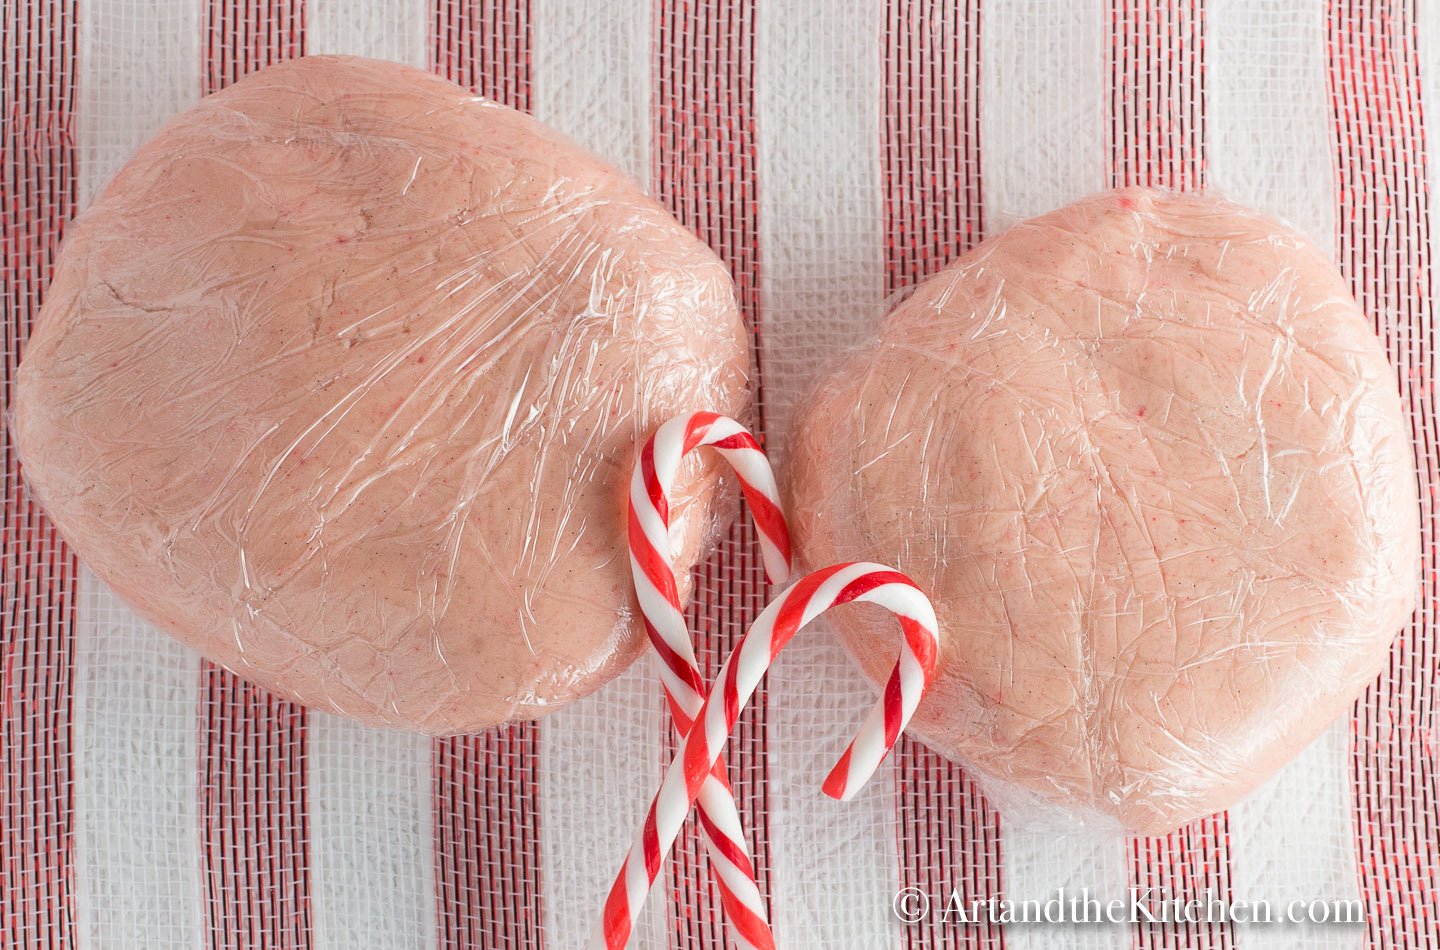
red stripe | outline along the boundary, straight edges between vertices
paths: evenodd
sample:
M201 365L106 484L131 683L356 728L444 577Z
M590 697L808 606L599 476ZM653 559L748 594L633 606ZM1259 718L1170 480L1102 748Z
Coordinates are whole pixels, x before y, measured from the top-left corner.
M643 444L640 456L641 476L648 500L663 522L668 526L669 522L669 510L668 499L659 481L655 465L654 454L655 449L653 436ZM668 566L665 573L670 573Z
M975 782L959 766L944 760L920 743L903 736L896 750L899 822L899 851L902 886L921 888L925 894L948 895L955 888L965 901L1002 899L1000 819ZM1004 933L997 924L966 924L932 919L902 930L906 947L914 949L940 947L1004 947Z
M658 636L647 617L645 623L648 640L662 661L675 677L688 684L694 693L703 697L706 693L705 686L697 672L674 650ZM678 732L687 734L693 722L684 709L667 695L667 701Z
M1143 185L1188 190L1205 186L1204 0L1113 0L1111 8L1110 57L1110 178L1115 187ZM1219 813L1164 836L1130 836L1129 886L1142 889L1154 888L1154 898L1205 899L1211 892L1228 901L1232 896L1228 813ZM1139 949L1233 947L1234 936L1229 925L1184 922L1138 926L1133 940Z
M304 54L304 0L208 0L205 11L205 69L204 92L208 94L221 89L245 75L263 66L297 57Z
M710 443L714 448L726 450L745 449L759 450L759 446L755 439L747 432L737 432L725 438Z
M211 947L244 950L251 947L302 948L310 943L310 919L306 777L306 711L300 705L279 699L228 671L205 661L201 670L200 749L202 860L207 930ZM204 11L205 48L204 93L212 93L254 70L304 53L304 0L209 0Z
M76 940L72 855L71 687L76 565L73 556L23 486L9 430L1 423L4 461L3 627L0 631L0 947L72 947ZM10 405L16 369L51 275L56 250L75 204L74 83L76 49L75 0L14 0L4 5L3 89L4 133L0 178L4 242L3 285L5 332L4 405Z
M726 859L731 864L742 869L749 865L748 857L740 848L738 843L723 832L710 818L708 813L697 810L696 817L717 849ZM718 886L724 886L720 882L716 882Z
M687 454L703 441L710 427L721 417L718 413L706 411L693 413L687 423L686 433L682 448L682 455Z
M447 950L485 950L506 947L540 950L544 944L539 813L539 728L533 721L499 726L479 735L438 739L433 744L437 913L441 946ZM520 110L529 111L532 101L532 20L529 0L431 0L432 37L431 64L433 71L480 94Z
M814 594L825 582L845 568L845 564L836 564L816 571L803 577L786 592L786 598L774 621L769 646L769 660L771 665L798 630ZM727 679L726 695L736 693L735 685L738 681L738 664L732 664Z
M886 0L883 42L882 156L885 185L887 295L906 292L980 241L982 230L979 104L981 7L979 0ZM1001 898L1000 818L965 770L904 736L896 749L898 848L902 884L936 895L958 887L966 900ZM1004 937L998 925L969 925L934 919L901 930L907 947L1001 947Z
M1222 812L1196 821L1166 836L1131 836L1127 842L1131 852L1129 887L1138 889L1157 904L1161 899L1200 900L1208 903L1211 894L1228 901L1232 898L1228 812ZM1156 923L1139 924L1134 931L1135 946L1143 948L1219 948L1234 946L1234 935L1229 925L1209 922Z
M643 573L657 591L664 599L673 604L678 602L678 592L673 572L668 561L650 542L636 516L632 513L627 520L627 536L631 550Z
M1421 493L1423 575L1418 610L1391 650L1388 666L1353 710L1352 757L1360 889L1366 903L1369 945L1376 947L1440 947L1440 691L1440 638L1437 634L1437 493L1440 489L1434 373L1436 355L1432 303L1435 287L1431 264L1430 210L1413 2L1380 3L1332 0L1328 12L1329 79L1337 153L1337 243L1341 264L1361 305L1371 314L1396 368L1416 450Z
M306 710L297 704L278 700L264 690L208 662L201 671L204 700L200 749L203 862L209 947L245 950L256 947L299 948L309 947L311 918L308 886L306 756Z
M790 559L791 549L788 527L783 513L780 508L760 491L737 474L751 516L761 536L769 539L782 553L786 559ZM710 443L714 449L729 451L743 449L763 452L763 448L752 434L743 431ZM708 423L719 417L711 413L703 413L696 416L709 416ZM687 451L693 447L687 438Z
M507 948L541 949L544 944L538 838L538 732L533 723L514 723L476 735L437 740L434 744L434 796L437 872L437 914L440 944L445 950Z
M758 355L761 321L758 306L758 225L754 73L756 13L755 0L656 0L654 7L652 189L678 219L708 243L731 268L740 304ZM695 593L686 618L697 637L697 657L702 674L708 681L765 603L767 591L756 531L749 518L738 518L714 555L695 571ZM769 901L770 864L765 743L768 713L764 686L746 711L726 751L729 778L754 862L761 894ZM711 884L696 825L689 822L672 855L671 944L680 949L725 946L719 895ZM760 406L755 433L763 432L763 377L757 365L755 379ZM667 758L676 751L673 733L666 729Z
M886 714L884 725L885 729L885 740L887 745L892 747L898 738L900 727L900 722L903 699L903 692L900 671L898 667L892 673L884 691Z
M1142 185L1187 190L1203 187L1205 180L1204 132L1205 124L1203 24L1205 0L1112 0L1109 53L1111 78L1110 113L1111 184L1115 187Z
M981 10L979 0L886 0L883 42L882 156L885 192L887 295L906 292L980 242L982 230L979 115Z
M758 531L773 543L788 560L791 554L791 545L785 516L778 506L758 490L743 481L741 485L750 513L750 517L755 523Z
M822 791L828 796L837 800L843 799L847 790L853 752L853 746L847 746L822 784ZM892 743L894 737L889 732L887 723L886 741Z
M715 885L727 908L734 908L727 911L727 919L738 933L755 934L767 930L769 925L738 901L733 892L721 879L715 877ZM748 865L740 864L742 868Z
M431 71L486 97L527 113L532 107L532 51L533 47L531 6L529 0L429 0L432 24Z

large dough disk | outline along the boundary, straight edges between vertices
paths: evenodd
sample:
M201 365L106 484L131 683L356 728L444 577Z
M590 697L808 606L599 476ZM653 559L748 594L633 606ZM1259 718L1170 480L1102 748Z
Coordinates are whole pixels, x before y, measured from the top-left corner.
M812 565L861 558L897 564L934 594L945 638L938 681L913 726L936 749L975 766L998 783L1060 804L1110 814L1138 831L1162 831L1232 803L1285 763L1352 702L1385 661L1388 645L1411 611L1417 586L1418 516L1413 459L1393 373L1370 327L1333 265L1290 229L1217 199L1134 191L1098 196L1013 227L925 284L886 320L875 347L856 354L823 382L795 429L791 492L801 553ZM894 659L894 631L854 609L839 620L858 662L878 682Z
M595 689L635 658L644 641L631 607L623 505L634 444L672 413L703 408L740 413L747 401L748 348L723 264L633 184L540 123L413 68L347 57L311 57L258 72L175 118L128 163L71 230L19 376L15 426L27 479L83 560L141 613L209 657L292 699L370 721L455 733L540 713ZM715 492L714 469L691 468L677 495L676 549L682 582L698 556Z

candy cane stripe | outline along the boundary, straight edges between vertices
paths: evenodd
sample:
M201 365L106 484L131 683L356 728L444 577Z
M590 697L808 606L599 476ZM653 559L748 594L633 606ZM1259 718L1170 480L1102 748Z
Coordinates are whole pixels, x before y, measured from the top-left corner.
M825 780L824 790L834 798L848 798L861 788L893 746L933 677L938 653L938 626L929 600L909 579L890 568L868 563L834 565L804 577L765 608L730 655L696 718L698 727L690 729L666 774L610 892L591 948L623 950L645 896L657 876L659 860L668 854L689 811L713 777L712 771L742 710L781 651L804 625L835 605L855 601L873 602L895 614L903 631L901 653L889 681L889 685ZM908 670L919 670L918 681Z
M713 447L732 468L740 484L759 535L767 574L772 582L782 581L791 569L789 536L769 462L755 438L736 421L710 411L671 418L641 447L630 483L628 530L633 581L646 632L658 659L657 668L677 730L682 737L691 732L704 702L704 684L679 598L672 562L668 497L685 455L702 446ZM773 950L774 944L734 799L718 757L702 766L695 777L703 837L711 860L712 875L737 945L763 950ZM655 835L642 839L643 861L635 860L617 882L607 906L607 917L627 920L631 908L638 910L665 856Z

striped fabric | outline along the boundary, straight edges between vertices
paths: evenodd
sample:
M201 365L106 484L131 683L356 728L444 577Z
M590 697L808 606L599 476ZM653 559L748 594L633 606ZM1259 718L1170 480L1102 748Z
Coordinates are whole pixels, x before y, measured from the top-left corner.
M820 624L793 646L743 718L726 758L780 947L822 950L948 948L1440 948L1440 624L1437 412L1432 141L1440 148L1440 4L1411 0L166 0L8 0L3 6L3 144L0 167L6 400L66 227L134 148L176 110L264 65L307 53L357 53L408 62L540 117L637 178L729 264L756 349L760 432L782 466L789 424L816 364L867 335L893 301L969 247L1020 218L1115 184L1215 189L1292 221L1333 253L1389 351L1414 431L1425 558L1420 608L1354 712L1236 807L1159 838L1037 825L988 797L975 777L908 739L855 802L825 801L816 785L872 696ZM0 950L307 948L557 948L580 946L675 743L657 684L643 663L605 690L544 720L441 741L376 730L297 707L205 662L139 620L74 559L24 487L8 431L4 437L3 629L0 633ZM1360 900L1364 925L971 925L952 918L905 926L890 911L895 891L912 885L935 897L1047 899L1063 888L1109 898L1152 887L1171 897ZM752 527L740 520L697 574L691 617L703 669L712 672L769 595ZM727 946L702 848L688 835L665 868L632 945L687 950Z

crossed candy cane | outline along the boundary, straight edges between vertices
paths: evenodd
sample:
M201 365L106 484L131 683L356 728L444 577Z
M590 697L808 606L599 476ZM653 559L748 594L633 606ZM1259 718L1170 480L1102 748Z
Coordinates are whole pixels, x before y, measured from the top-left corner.
M731 418L706 412L672 418L646 442L634 467L630 487L628 529L631 566L635 590L649 640L660 660L660 675L673 720L682 739L689 733L704 704L705 690L677 590L669 534L669 496L683 457L702 445L716 450L735 472L759 534L767 577L771 583L782 583L790 572L790 541L771 466L753 435ZM714 879L734 935L742 948L774 950L774 942L725 768L718 756L697 782L698 813ZM646 872L652 881L658 874L662 856L651 853Z
M836 604L869 601L887 609L898 619L903 635L902 651L879 700L823 784L826 795L846 801L858 791L897 741L933 677L938 650L938 625L930 600L908 577L883 565L861 562L835 565L810 574L777 597L760 614L726 662L668 770L605 902L603 917L590 945L593 950L623 950L642 904L692 805L696 803L742 710L779 653L803 626Z

